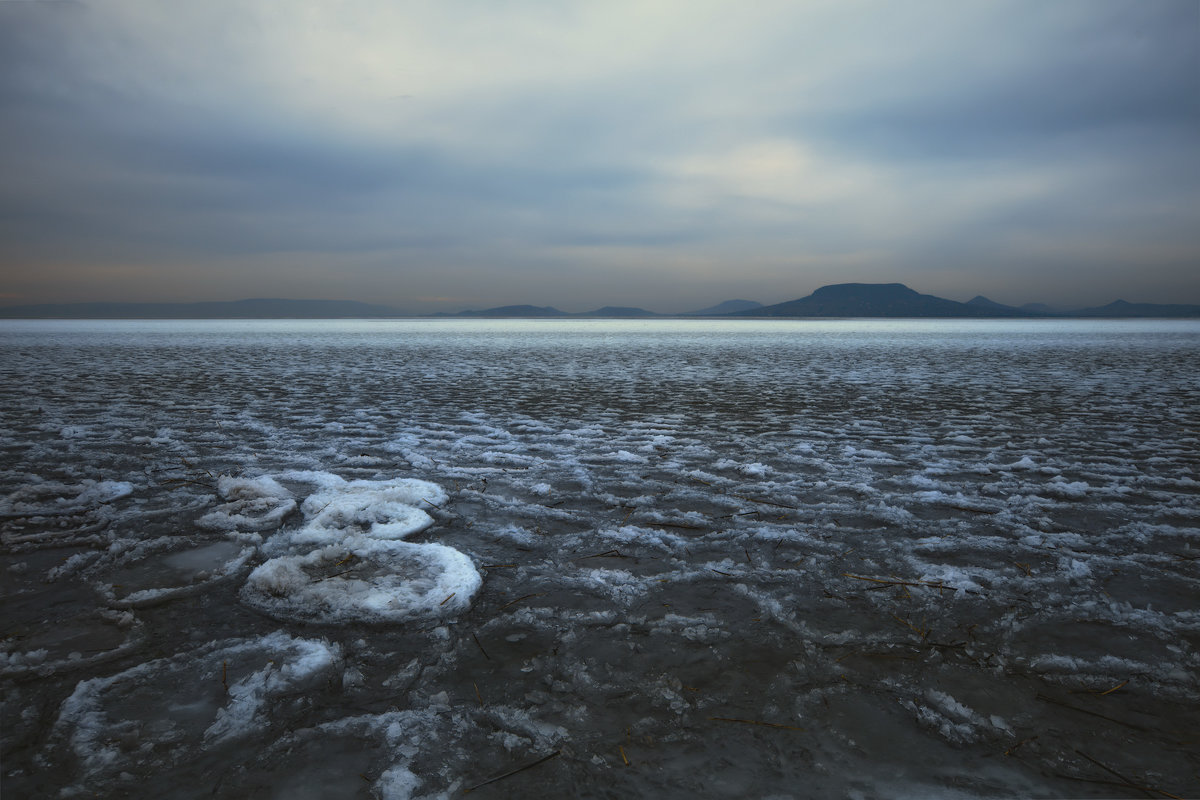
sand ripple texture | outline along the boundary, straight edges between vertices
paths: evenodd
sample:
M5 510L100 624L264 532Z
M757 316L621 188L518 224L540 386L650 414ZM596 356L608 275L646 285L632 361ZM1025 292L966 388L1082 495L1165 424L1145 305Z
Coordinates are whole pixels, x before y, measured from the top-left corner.
M0 578L3 594L2 786L5 797L429 798L470 794L480 797L1087 797L1200 795L1196 711L1200 706L1200 326L1193 322L851 321L682 322L420 320L323 322L5 322L0 328Z

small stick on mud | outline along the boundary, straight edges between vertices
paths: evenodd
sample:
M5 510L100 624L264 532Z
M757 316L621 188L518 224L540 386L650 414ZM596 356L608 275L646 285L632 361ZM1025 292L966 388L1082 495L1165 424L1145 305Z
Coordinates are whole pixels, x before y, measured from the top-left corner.
M456 592L452 592L451 594L447 596L440 604L439 602L439 606L443 606L451 599L456 595Z
M473 682L473 685L480 707L483 707L484 703L477 683Z
M620 553L616 548L603 552L581 557L576 560L584 560L596 558L610 557L619 558L629 558L631 557Z
M630 764L622 745L618 745L619 751L625 766L629 766Z
M522 596L515 599L501 606L498 610L503 610L521 601L536 597L544 596L546 593L535 593Z
M486 659L490 661L490 657L480 642L476 634L472 633L472 637L477 646L480 650Z
M1119 690L1128 684L1129 680L1127 679L1117 684L1106 690L1083 689L1075 690L1071 690L1071 694L1091 694L1099 696L1105 696Z
M340 576L354 571L358 567L352 567L352 568L340 571L313 581L315 583L330 579L335 578Z
M1127 786L1138 790L1146 794L1150 797L1154 797L1156 793L1163 796L1177 800L1183 800L1178 796L1153 787L1148 787L1142 786L1132 781L1128 778L1102 763L1077 749L1073 751L1093 764L1120 779Z
M468 793L482 787L509 777L541 764L560 755L561 751L557 750L532 762L495 777L489 779L465 789L463 793Z
M1075 706L1061 701L1043 694L1039 692L1036 696L1037 699L1082 713L1097 717L1143 732L1149 732L1146 728L1138 725Z
M710 518L716 520L733 518L743 516L756 515L760 515L765 512L754 510L756 511L748 511L716 516Z
M1039 738L1036 734L1035 736L1028 737L1018 742L1004 751L1004 756L1009 756L1023 745Z
M925 586L939 589L940 590L947 589L953 591L958 591L957 587L948 586L942 583L938 583L921 581L906 581L894 579L881 579L856 575L848 573L842 573L843 576L857 580L866 581L889 586Z

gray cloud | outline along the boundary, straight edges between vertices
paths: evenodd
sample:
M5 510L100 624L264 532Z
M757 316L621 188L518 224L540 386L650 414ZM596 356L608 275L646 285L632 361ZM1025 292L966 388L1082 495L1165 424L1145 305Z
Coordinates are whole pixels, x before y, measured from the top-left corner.
M513 6L479 9L467 21L451 7L361 2L285 14L269 4L204 4L176 9L130 0L118 3L0 3L0 275L3 293L31 301L208 295L354 296L416 308L459 303L550 302L574 308L619 303L678 310L735 295L783 301L831 280L905 280L923 291L961 295L984 291L1006 301L1178 300L1196 296L1200 194L1200 9L1193 2L767 5L744 10L726 4Z

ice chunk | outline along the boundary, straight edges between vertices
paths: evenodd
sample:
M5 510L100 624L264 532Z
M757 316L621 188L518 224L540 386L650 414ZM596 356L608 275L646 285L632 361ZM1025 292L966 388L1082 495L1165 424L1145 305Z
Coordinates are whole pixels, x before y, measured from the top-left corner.
M439 544L420 544L352 536L342 544L324 547L308 554L282 556L268 560L251 573L241 595L247 603L275 617L319 623L334 623L354 621L393 622L415 618L448 617L467 609L482 580L470 559L458 550Z
M371 537L386 539L403 539L434 524L432 518L417 506L438 507L448 500L445 490L435 484L413 478L381 481L359 480L330 485L308 496L301 507L308 520L307 528L296 536L296 541L314 544L335 542L347 530L361 530Z
M21 487L0 500L0 515L50 516L87 510L129 495L134 491L131 482L86 479L73 485L50 481L37 481Z
M272 477L238 478L223 475L218 478L218 493L228 501L197 520L197 525L211 530L234 531L259 531L277 528L286 516L296 508L296 503L289 492Z
M341 651L325 641L294 638L280 631L258 638L212 643L183 655L146 662L112 676L83 680L63 703L53 730L54 739L64 742L77 756L86 779L116 775L131 768L141 771L170 768L194 756L203 741L209 745L240 738L274 725L286 724L286 718L304 705L296 701L334 669Z
M421 779L403 765L395 765L381 774L375 785L376 790L381 800L409 800L421 783Z

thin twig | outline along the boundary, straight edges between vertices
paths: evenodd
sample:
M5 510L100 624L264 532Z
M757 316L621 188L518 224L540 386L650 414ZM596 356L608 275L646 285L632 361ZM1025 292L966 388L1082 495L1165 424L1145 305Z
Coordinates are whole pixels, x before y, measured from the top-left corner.
M943 583L937 583L921 581L907 581L892 579L881 579L856 575L848 573L842 573L842 576L862 581L866 581L889 586L925 586L940 589L938 590L947 589L953 591L958 591L957 587L948 586Z
M629 558L631 557L620 553L617 549L611 549L610 550L595 554L581 557L576 560L584 560L596 558L610 557L619 558Z
M534 593L519 597L501 606L498 610L502 610L521 601L535 597L543 596L547 593Z
M1076 748L1075 752L1090 762L1120 779L1129 787L1137 789L1151 797L1156 793L1177 800L1183 800L1176 795L1151 787L1142 786L1134 782L1125 776L1079 750Z
M1039 692L1036 696L1037 699L1083 713L1100 718L1143 732L1148 732L1146 728L1138 725L1114 718L1092 711L1074 706L1043 694Z
M489 655L480 642L476 634L472 633L472 636L477 646L483 654L487 660L491 660Z
M543 763L560 755L561 751L557 750L532 762L495 777L489 779L463 790L465 794L486 785L499 781Z

